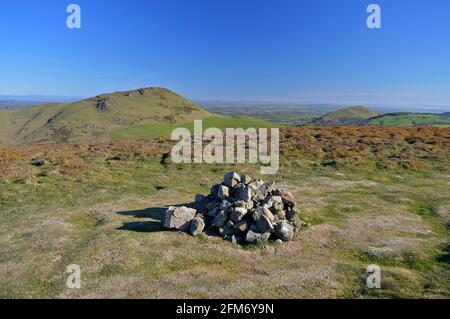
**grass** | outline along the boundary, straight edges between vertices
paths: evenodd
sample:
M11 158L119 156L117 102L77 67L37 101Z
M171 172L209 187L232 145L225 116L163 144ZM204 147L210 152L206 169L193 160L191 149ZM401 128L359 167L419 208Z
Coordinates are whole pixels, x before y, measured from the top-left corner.
M277 176L261 178L274 180L293 192L299 203L300 217L312 224L310 228L297 233L293 241L280 246L273 244L240 248L220 239L203 236L195 238L183 233L163 230L156 214L169 205L191 202L195 193L207 193L211 184L219 181L225 172L234 169L259 178L259 165L183 165L160 161L167 150L164 140L135 142L128 140L103 145L59 145L1 152L0 209L0 297L81 298L282 298L450 298L448 254L449 232L444 226L445 217L441 212L450 206L448 195L449 167L443 159L428 158L429 165L404 168L394 165L378 170L369 157L356 165L322 166L320 157L309 159L309 165L295 165L297 158L289 152L282 157L282 168ZM365 268L372 263L380 265L382 272L382 290L368 290L364 284ZM74 263L80 265L82 272L82 290L70 290L65 287L66 267ZM328 143L327 133L338 146L340 135L349 143L360 138L354 130L343 136L344 129L331 131L321 129L322 143ZM306 141L310 147L321 145L294 131L288 140L295 142ZM368 253L372 247L387 249L392 253L375 258ZM45 161L44 166L33 166L30 162L38 153ZM440 147L439 130L434 128L435 146ZM394 135L403 141L406 129L399 129ZM308 135L316 135L317 131L310 129ZM419 143L415 147L420 150L423 146ZM361 128L361 135L369 133ZM380 130L389 136L389 130ZM433 168L442 165L441 171Z
M446 127L450 126L450 117L445 116L437 114L406 113L400 113L396 114L389 114L374 118L368 122L372 125L393 126L404 126L427 125L431 125L435 126Z
M134 126L120 129L113 131L111 135L112 139L115 140L126 138L142 138L151 137L170 136L174 129L180 127L188 128L192 133L194 130L194 126L193 122L175 125L176 124L158 123ZM280 127L283 125L278 125L262 120L249 117L240 116L236 117L213 116L203 119L203 130L210 128L217 128L224 130L227 128L265 128Z

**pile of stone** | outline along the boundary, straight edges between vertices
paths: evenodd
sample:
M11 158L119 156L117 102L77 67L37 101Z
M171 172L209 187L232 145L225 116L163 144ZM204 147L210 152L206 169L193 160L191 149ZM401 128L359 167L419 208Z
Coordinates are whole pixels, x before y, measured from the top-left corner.
M305 224L296 218L297 214L295 199L289 191L274 187L273 182L265 182L258 180L253 181L249 175L240 175L235 172L226 173L222 183L213 186L209 195L196 195L194 205L178 207L170 207L166 212L163 219L164 227L184 231L196 236L204 232L210 235L217 235L234 243L261 243L272 239L276 241L289 241L294 237L294 232Z

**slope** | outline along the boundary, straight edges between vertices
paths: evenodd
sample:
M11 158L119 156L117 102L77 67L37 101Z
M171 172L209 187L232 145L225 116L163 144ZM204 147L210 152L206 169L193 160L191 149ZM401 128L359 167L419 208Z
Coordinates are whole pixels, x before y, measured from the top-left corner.
M354 106L335 111L327 114L311 122L312 125L331 126L357 125L363 124L368 119L374 117L378 115L377 113L371 111L363 106Z

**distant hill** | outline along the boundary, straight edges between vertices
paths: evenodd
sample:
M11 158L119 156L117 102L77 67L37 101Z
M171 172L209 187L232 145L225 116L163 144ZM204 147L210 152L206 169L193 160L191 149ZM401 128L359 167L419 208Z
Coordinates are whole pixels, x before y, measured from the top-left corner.
M389 113L372 118L368 120L367 124L370 125L393 126L450 126L450 113L439 114L429 113Z
M450 117L450 112L446 112L446 113L441 114L444 116Z
M0 110L0 141L6 144L61 142L73 142L91 140L100 141L109 139L112 131L123 128L137 125L166 123L171 124L185 123L197 119L201 119L211 116L211 114L188 100L164 88L148 88L100 95L95 97L68 104L62 103L41 105L22 110L10 111Z
M358 125L362 125L369 119L379 115L378 113L372 112L367 108L363 106L354 106L335 111L327 114L311 122L312 125L327 126L335 126Z
M25 109L17 110L0 110L0 146L42 143L79 142L91 141L100 142L116 139L150 137L161 136L169 136L174 128L179 127L193 128L193 120L204 119L204 128L213 127L222 128L229 127L233 128L240 127L244 128L253 127L281 127L270 122L250 117L241 116L237 117L216 116L179 95L163 88L148 88L129 91L104 94L91 98L72 103L56 103L40 105Z

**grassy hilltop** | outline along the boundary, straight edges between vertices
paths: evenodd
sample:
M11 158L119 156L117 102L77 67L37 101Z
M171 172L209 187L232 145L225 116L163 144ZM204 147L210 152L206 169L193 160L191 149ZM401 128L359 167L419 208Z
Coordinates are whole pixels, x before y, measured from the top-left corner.
M35 145L0 150L0 293L0 297L86 298L201 298L205 297L244 298L368 298L375 297L414 298L433 297L450 298L449 242L450 202L448 187L450 180L450 128L367 127L331 127L287 128L281 130L281 170L275 177L259 176L259 165L185 165L172 163L167 155L172 144L163 138L96 143ZM300 218L311 224L310 228L296 234L293 241L280 246L270 242L263 246L236 247L218 238L205 236L193 237L187 234L163 229L159 220L167 206L191 202L195 193L204 193L229 170L246 172L257 178L272 179L293 192L300 206ZM368 290L364 283L366 266L377 263L382 268L382 290ZM69 290L65 285L67 264L80 264L82 271L82 290Z
M366 120L367 120L378 115L377 113L371 111L365 107L361 106L350 107L341 109L327 114L311 122L311 124L315 125L332 126L357 125L364 124Z

